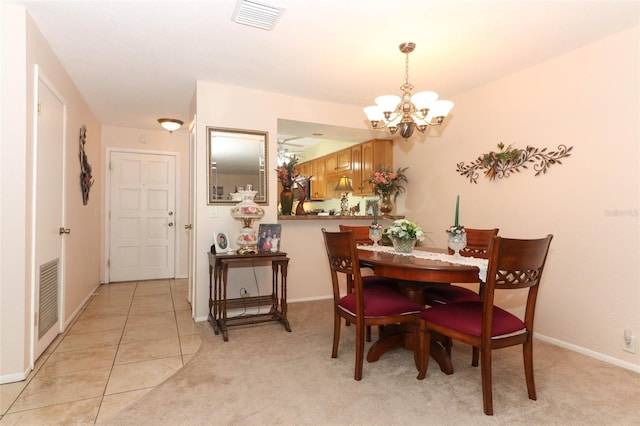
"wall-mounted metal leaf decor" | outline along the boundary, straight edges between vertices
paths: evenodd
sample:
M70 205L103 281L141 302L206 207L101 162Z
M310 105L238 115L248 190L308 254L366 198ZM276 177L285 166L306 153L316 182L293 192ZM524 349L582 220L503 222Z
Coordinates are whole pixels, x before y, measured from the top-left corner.
M546 174L548 168L554 164L562 164L561 159L570 156L573 147L567 147L564 145L559 145L557 150L547 152L547 148L539 148L528 146L524 149L520 149L512 148L510 144L507 148L502 142L497 145L500 151L496 152L492 151L478 157L473 163L466 165L462 162L457 164L457 172L469 179L471 183L476 183L479 176L479 171L484 169L484 174L488 179L493 181L497 178L508 178L512 172L521 172L520 168L524 169L528 168L528 163L534 163L533 168L535 175Z

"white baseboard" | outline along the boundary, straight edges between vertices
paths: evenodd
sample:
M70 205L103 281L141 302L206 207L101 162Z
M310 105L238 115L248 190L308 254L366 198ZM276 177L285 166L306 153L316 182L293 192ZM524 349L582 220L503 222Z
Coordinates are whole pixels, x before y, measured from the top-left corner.
M627 369L640 373L640 365L635 364L628 362L606 355L575 345L534 332L534 336L540 340L547 342L554 345L562 347L587 356Z
M5 375L0 376L0 385L12 383L26 380L27 377L31 370L28 369L24 372Z

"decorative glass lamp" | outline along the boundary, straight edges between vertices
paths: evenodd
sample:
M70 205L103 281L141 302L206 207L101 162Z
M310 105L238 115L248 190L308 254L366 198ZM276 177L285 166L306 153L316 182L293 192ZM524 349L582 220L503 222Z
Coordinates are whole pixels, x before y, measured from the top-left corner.
M349 215L348 198L348 193L354 191L349 178L343 175L340 179L337 185L334 190L337 191L342 191L340 201L341 212L340 213L341 216L345 216Z
M230 213L233 218L243 221L243 226L237 239L236 243L239 248L237 251L238 254L249 254L258 253L257 243L258 243L256 231L252 227L252 221L261 219L265 214L264 209L253 201L257 191L251 190L240 190L235 193L230 195L235 199L240 198L241 201L231 209Z

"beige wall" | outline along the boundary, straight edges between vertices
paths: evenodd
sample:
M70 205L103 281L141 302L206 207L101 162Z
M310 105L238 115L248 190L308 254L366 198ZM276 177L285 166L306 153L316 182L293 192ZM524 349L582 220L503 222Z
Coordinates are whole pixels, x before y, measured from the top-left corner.
M198 184L196 202L197 221L194 233L196 237L196 276L197 290L194 296L197 319L205 319L208 312L208 261L206 255L212 243L214 230L227 230L233 241L237 236L241 223L232 219L229 214L230 206L213 207L206 204L206 193L201 189L206 188L206 155L206 127L211 126L258 130L265 130L269 132L268 162L267 166L268 174L269 200L265 217L258 223L277 223L278 186L275 174L277 151L277 118L329 124L340 126L365 128L365 119L359 106L349 106L309 100L263 91L199 81L197 85L196 101L197 115L197 158L196 171ZM330 288L324 275L315 273L317 267L324 268L325 258L316 256L317 249L305 250L307 244L316 246L321 239L320 225L316 223L305 228L298 227L297 232L291 232L289 227L284 225L281 249L289 252L291 256L289 272L289 300L298 300L330 295ZM239 283L247 282L241 279L246 276L254 286L251 272L231 270L229 294L237 294Z
M461 223L475 227L499 227L503 236L522 238L540 237L550 233L555 235L539 300L536 328L541 337L585 353L638 370L638 356L621 351L622 333L626 327L640 335L639 239L638 216L638 123L639 109L638 28L634 28L453 98L456 104L446 128L434 128L428 136L394 143L395 166L410 166L407 193L398 199L397 211L420 223L437 246L446 245L444 229L452 223L457 193L461 195ZM275 135L276 117L351 126L362 123L361 109L325 104L263 92L198 82L198 137L201 142L206 124L266 130ZM282 249L290 253L289 296L291 301L329 296L328 276L321 239L320 227L336 228L332 222L283 223ZM500 141L520 148L528 145L555 150L560 143L573 147L573 154L560 165L553 165L546 174L535 177L532 168L492 183L481 176L475 185L455 172L457 162L469 163L483 153L494 149ZM213 228L237 229L226 209L218 206L215 219L199 193L197 233L198 286L197 317L205 316L208 281L205 253L210 243ZM517 313L523 309L522 294L500 298L501 305ZM276 207L275 177L270 174L270 210L263 222L274 220ZM258 111L244 110L244 115L231 114L228 101L232 98L244 107L254 104ZM198 182L205 182L204 165L197 164ZM275 162L274 142L270 144L270 169ZM204 156L204 146L198 142L198 156Z
M177 153L177 166L176 174L177 178L176 193L176 262L175 277L187 277L188 233L184 226L189 223L188 218L188 202L189 194L188 190L189 170L189 143L188 130L184 127L179 131L172 133L162 130L159 125L157 130L139 129L108 126L102 126L102 136L104 163L108 162L108 150L114 151L120 149L134 152L149 153L166 152ZM101 244L103 262L100 264L104 266L108 253L104 253L108 250L104 236L105 226L101 230L105 244ZM101 179L106 182L106 170ZM101 277L106 282L104 273Z
M445 245L445 228L453 223L456 194L461 196L460 223L470 227L499 227L501 235L509 237L540 237L552 232L554 236L537 308L536 331L549 338L605 358L610 357L637 367L640 363L639 355L621 351L623 330L630 327L636 336L640 336L640 299L638 202L639 192L639 128L640 106L639 31L636 27L552 60L514 74L454 98L456 105L445 130L438 129L426 140L415 139L395 145L394 158L397 166L409 166L407 194L399 199L400 209L423 226L439 246ZM492 183L481 174L477 186L456 173L456 163L470 163L483 153L494 150L500 141L521 148L529 145L554 150L561 144L574 147L572 155L549 169L545 175L534 177L533 167ZM502 300L502 304L515 311L522 309L522 299Z
M30 299L30 292L25 284L27 279L26 236L27 219L26 212L26 169L27 161L26 117L27 101L25 94L26 78L26 14L23 8L11 5L1 4L0 23L1 38L0 55L2 69L0 73L0 101L1 105L0 126L0 323L0 379L7 381L20 380L27 368L29 356L29 346L27 336L27 304Z
M88 128L86 150L95 177L101 175L100 126L62 66L30 17L25 13L24 8L2 3L2 89L2 205L2 244L0 254L2 262L0 344L0 382L20 380L29 372L31 355L32 282L34 276L31 265L33 248L31 223L32 211L33 105L34 65L38 65L39 71L62 97L66 103L66 159L65 200L66 222L60 225L71 229L71 234L65 236L65 288L61 321L65 326L87 299L99 283L99 235L100 215L103 209L100 196L102 183L97 179L92 189L89 204L83 207L79 178L78 141L80 128L84 123Z

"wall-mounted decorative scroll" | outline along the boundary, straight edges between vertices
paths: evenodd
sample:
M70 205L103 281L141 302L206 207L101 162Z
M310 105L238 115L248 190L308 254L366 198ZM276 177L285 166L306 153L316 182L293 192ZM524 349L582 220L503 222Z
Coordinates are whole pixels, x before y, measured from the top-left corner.
M535 176L546 173L548 168L554 164L562 164L560 159L570 156L570 153L573 147L567 147L564 145L559 145L557 150L547 152L547 148L539 148L528 146L524 149L520 149L512 148L510 144L506 149L504 143L498 143L499 152L492 151L477 158L473 163L466 165L462 162L457 164L457 172L466 177L473 183L477 183L477 179L479 175L479 171L484 170L484 175L490 180L509 177L511 173L522 171L519 169L528 169L528 163L533 163L533 169L536 173Z
M89 195L90 189L94 182L94 179L92 178L91 169L85 150L86 136L86 126L84 125L80 128L79 147L79 156L81 172L80 175L80 181L83 199L83 205L88 205Z

